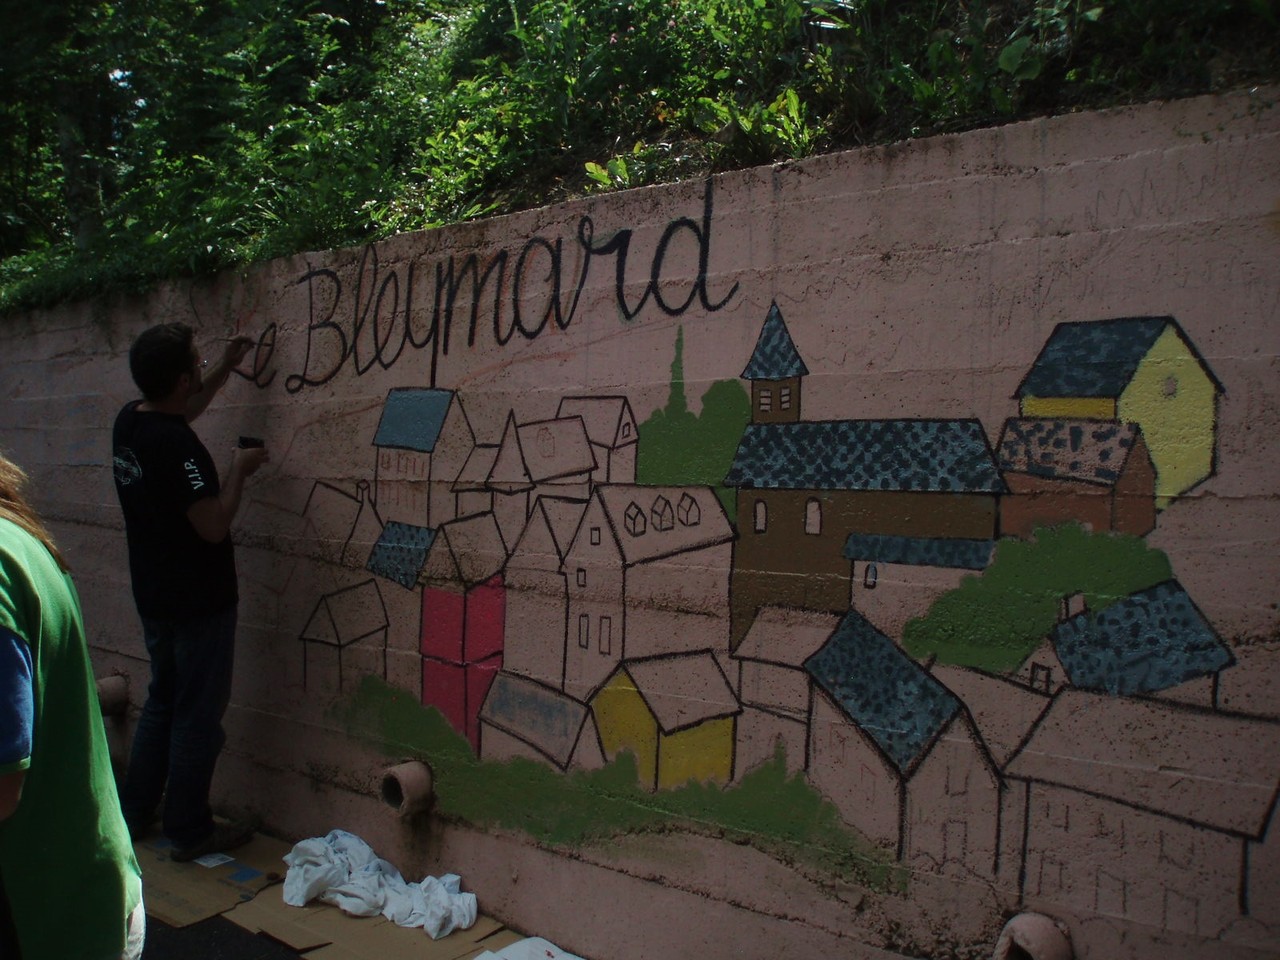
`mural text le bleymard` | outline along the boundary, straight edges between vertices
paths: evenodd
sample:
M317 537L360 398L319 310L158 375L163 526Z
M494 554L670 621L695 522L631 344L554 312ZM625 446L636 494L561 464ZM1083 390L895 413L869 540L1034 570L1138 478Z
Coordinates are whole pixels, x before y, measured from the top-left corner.
M706 181L699 219L681 215L667 223L649 261L648 280L636 299L629 301L626 290L634 264L629 262L634 228L624 227L600 239L592 216L581 216L567 257L565 237L532 236L516 252L502 248L482 262L473 252L459 262L454 255L436 262L429 310L414 310L422 295L418 261L411 260L401 269L384 269L374 246L366 247L348 300L339 273L329 268L308 269L296 282L308 288L308 322L301 369L286 375L283 385L290 394L331 381L349 360L357 377L376 367L389 370L408 348L431 351L430 386L435 386L439 357L448 355L454 338L455 311L461 298L470 304L465 321L466 345L473 348L484 325L498 346L507 346L518 333L523 340L534 340L553 324L563 331L574 321L584 286L598 258L614 259L614 297L622 319L633 321L652 299L658 310L671 317L680 317L696 304L708 314L723 309L739 291L737 282L713 293L708 287L708 268L713 249L714 181ZM270 386L277 374L273 359L280 330L273 321L260 333L249 378L261 389ZM671 246L684 233L697 245L697 268L689 287L675 294L669 289L668 276L689 277L687 265L674 266L667 261ZM542 311L529 311L523 303L536 302L539 286L545 299Z

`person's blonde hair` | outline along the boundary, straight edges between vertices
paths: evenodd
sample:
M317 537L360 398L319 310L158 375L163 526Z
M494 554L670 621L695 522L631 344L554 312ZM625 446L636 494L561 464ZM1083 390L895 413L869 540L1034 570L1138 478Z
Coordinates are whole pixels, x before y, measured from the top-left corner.
M36 538L47 548L58 564L65 572L68 568L54 541L24 494L29 479L20 467L0 453L0 518L10 521Z

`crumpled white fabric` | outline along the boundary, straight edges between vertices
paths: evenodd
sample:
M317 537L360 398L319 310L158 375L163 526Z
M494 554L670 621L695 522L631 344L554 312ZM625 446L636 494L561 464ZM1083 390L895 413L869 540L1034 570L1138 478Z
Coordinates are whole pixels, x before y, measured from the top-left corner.
M543 938L531 937L513 943L496 952L486 951L476 956L473 960L582 960L582 959L561 949Z
M288 866L283 888L284 903L301 907L316 897L356 916L383 916L400 926L423 927L434 940L447 935L455 929L467 929L476 922L477 902L474 893L460 893L460 878L452 873L439 878L427 877L419 883L406 882L392 864L378 857L365 841L347 831L333 830L324 837L299 841L283 859Z

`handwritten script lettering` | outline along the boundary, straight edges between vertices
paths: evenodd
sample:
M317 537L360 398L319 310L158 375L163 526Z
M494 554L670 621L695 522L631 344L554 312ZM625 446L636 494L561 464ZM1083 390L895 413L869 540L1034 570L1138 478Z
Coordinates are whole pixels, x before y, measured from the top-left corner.
M518 335L525 340L534 340L553 325L563 331L574 321L586 282L597 259L614 258L614 298L623 321L633 321L650 301L667 316L680 316L697 304L708 313L723 309L739 290L737 281L716 297L707 287L713 235L713 184L709 179L704 189L701 219L680 216L667 224L653 252L646 283L632 302L628 300L629 262L634 231L628 227L599 240L591 216L581 216L568 254L564 238L531 237L514 253L503 248L483 261L476 254L439 260L432 270L413 260L395 269L383 265L374 246L364 248L354 282L346 287L336 270L320 267L307 270L295 283L307 286L308 320L300 369L284 378L285 389L291 394L330 382L347 364L358 377L376 368L388 370L409 350L430 350L430 386L435 386L439 359L458 348L463 332L468 349L483 335L504 348ZM282 332L272 323L259 338L250 379L262 389L275 381L273 360ZM673 243L683 234L697 246L696 272L671 264ZM689 285L677 294L664 291L664 282L673 276L690 278Z

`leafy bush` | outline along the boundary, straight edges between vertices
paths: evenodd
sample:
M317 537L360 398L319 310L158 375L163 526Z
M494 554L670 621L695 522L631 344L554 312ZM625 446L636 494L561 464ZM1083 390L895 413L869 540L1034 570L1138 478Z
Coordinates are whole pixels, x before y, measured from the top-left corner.
M0 310L10 310L291 253L351 244L602 190L644 185L847 147L988 124L1019 116L1208 91L1277 76L1276 6L1268 0L624 0L231 0L219 3L67 1L37 7L0 44Z
M904 628L903 647L917 659L935 654L940 662L1000 672L1016 668L1046 638L1056 622L1061 598L1082 591L1091 610L1099 610L1126 596L1171 578L1171 565L1163 552L1147 546L1141 538L1126 535L1088 532L1078 525L1073 524L1036 530L1033 540L1002 539L991 563L981 575L966 577L959 587L941 596L923 617L909 621Z

